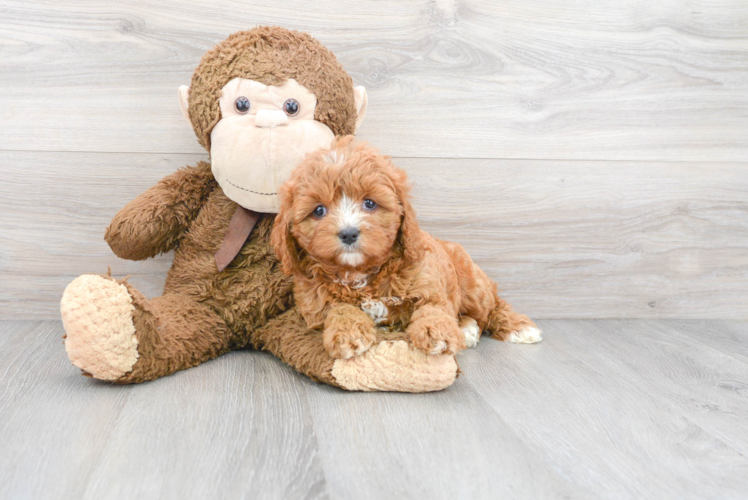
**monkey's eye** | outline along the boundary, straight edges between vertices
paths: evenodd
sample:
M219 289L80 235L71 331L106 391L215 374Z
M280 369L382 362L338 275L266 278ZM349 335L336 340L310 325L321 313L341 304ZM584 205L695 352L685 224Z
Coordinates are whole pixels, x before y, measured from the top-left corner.
M294 99L288 99L284 104L284 110L287 115L291 116L295 116L300 111L300 106L298 102Z
M236 111L240 114L246 114L250 110L251 104L248 98L242 96L235 99L235 107Z
M327 213L327 208L323 205L318 205L314 210L313 212L314 216L320 218L324 217Z
M363 203L363 207L367 210L371 211L377 208L377 203L370 199L365 199Z

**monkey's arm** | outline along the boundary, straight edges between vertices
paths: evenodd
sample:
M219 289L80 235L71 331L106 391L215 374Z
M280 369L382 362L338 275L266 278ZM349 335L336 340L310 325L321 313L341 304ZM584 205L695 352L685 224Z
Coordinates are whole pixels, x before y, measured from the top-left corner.
M182 233L197 215L207 196L217 186L207 162L200 162L196 167L187 167L165 177L154 186L130 202L116 214L105 233L105 239L115 254L122 258L133 260L143 260L168 251L174 248Z

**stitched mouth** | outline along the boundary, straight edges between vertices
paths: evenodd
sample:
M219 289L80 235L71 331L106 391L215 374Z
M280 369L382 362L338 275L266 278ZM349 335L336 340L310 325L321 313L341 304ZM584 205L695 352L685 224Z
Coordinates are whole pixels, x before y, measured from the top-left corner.
M227 179L227 182L234 187L241 190L255 194L267 196L271 196L279 194L277 192L273 193L266 193L254 191L237 185Z

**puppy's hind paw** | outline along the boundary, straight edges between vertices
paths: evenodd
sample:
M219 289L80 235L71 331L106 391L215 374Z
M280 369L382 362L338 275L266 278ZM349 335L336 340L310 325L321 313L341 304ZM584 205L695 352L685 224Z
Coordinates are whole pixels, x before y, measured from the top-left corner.
M506 339L507 342L528 344L539 343L542 339L542 331L536 327L527 326L519 330L510 333Z

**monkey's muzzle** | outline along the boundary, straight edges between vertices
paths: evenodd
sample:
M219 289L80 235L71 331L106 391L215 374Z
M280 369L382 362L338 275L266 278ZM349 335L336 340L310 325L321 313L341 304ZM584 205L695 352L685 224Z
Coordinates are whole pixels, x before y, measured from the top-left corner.
M261 128L273 128L288 125L288 118L284 111L263 109L258 111L255 116L254 125Z

